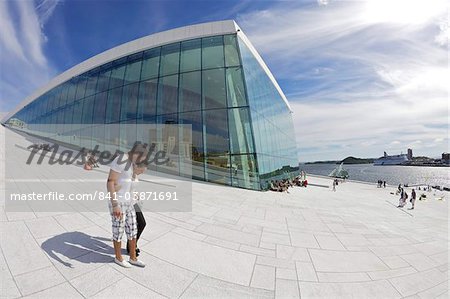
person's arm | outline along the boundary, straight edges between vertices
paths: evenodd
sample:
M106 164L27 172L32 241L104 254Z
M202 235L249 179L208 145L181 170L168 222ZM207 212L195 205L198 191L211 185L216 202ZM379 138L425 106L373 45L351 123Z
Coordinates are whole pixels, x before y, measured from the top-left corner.
M111 202L113 209L113 215L117 218L121 218L122 216L122 212L118 204L118 202L116 196L116 186L118 181L119 173L111 169L108 178L107 185L107 189Z

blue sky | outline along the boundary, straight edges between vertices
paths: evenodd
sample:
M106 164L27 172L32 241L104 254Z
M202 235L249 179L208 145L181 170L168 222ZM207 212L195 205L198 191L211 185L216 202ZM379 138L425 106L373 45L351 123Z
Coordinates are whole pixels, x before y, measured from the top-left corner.
M416 155L438 156L448 149L448 80L449 76L448 63L448 3L444 0L395 0L339 1L327 0L307 1L106 1L0 0L0 111L9 111L28 95L60 73L94 55L125 42L160 31L191 24L226 19L235 19L260 53L284 91L294 111L294 121L300 161L340 159L350 155L361 157L380 157L385 150L392 154L403 152L410 146Z

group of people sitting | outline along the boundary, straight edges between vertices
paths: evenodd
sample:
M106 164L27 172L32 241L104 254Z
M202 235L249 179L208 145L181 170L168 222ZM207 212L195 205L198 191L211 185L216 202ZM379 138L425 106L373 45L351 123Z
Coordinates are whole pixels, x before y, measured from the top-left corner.
M38 150L42 149L44 151L50 151L51 149L51 148L50 144L42 143L36 143L38 144L34 144L34 148Z
M94 168L100 167L98 166L97 160L94 153L90 151L89 151L85 153L86 160L85 160L86 162L84 166L84 169L87 170L91 170Z
M285 192L289 193L288 189L291 187L297 186L302 187L307 187L308 183L308 181L302 176L297 176L293 179L287 179L271 181L269 185L269 190L279 192Z

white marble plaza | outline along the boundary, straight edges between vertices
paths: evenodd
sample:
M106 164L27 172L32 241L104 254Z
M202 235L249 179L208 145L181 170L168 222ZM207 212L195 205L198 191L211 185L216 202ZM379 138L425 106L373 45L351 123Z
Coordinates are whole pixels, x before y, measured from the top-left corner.
M4 197L5 188L14 188L14 181L4 182L5 162L23 159L27 154L23 148L29 142L18 135L14 142L21 146L14 151L1 151L2 199L0 209L1 279L0 292L1 298L91 298L312 298L448 298L448 192L441 201L442 193L428 192L426 201L417 201L415 210L397 208L398 196L390 194L396 187L377 188L375 184L348 182L338 185L336 193L325 187L291 188L290 193L258 192L193 181L193 210L187 213L145 213L147 226L140 240L141 258L147 264L146 268L124 269L113 263L113 253L110 230L110 217L105 206L105 212L76 212L76 205L73 212L5 212ZM101 171L88 172L79 167L73 166L21 169L19 164L13 171L8 165L8 171L26 172L42 182L43 188L51 189L48 178L61 178L60 187L71 188L68 180L89 178L98 180L90 188L101 190L105 188L106 174ZM309 183L331 186L330 179L308 176ZM4 143L4 128L0 127L1 142Z

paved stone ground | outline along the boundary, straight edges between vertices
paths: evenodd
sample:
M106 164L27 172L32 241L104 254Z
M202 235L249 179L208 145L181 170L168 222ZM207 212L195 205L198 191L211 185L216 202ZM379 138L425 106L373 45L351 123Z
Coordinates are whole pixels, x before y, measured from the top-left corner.
M380 189L373 185L351 182L340 184L336 193L324 187L293 188L290 193L258 192L198 182L193 182L193 211L188 213L146 213L147 227L140 241L141 259L147 263L147 268L122 269L112 262L113 252L110 237L110 216L106 212L6 212L3 203L0 207L1 252L0 256L1 276L0 294L2 298L32 297L39 298L125 297L170 298L424 298L448 298L448 200L436 200L441 194L428 193L427 201L418 201L415 210L397 209L397 196L391 195L393 188ZM63 179L83 179L88 173L73 165L36 171L33 175L45 184L48 177L57 177ZM5 162L23 158L23 150L18 148L13 152L1 152L1 173L4 173ZM94 188L103 189L106 175L100 172L89 172L89 176L95 176L100 180ZM332 182L327 178L309 177L311 183L330 186ZM3 176L1 190L14 187L14 181L6 184ZM27 142L21 136L13 141L26 147ZM17 173L29 170L18 167ZM1 128L1 138L5 131Z

